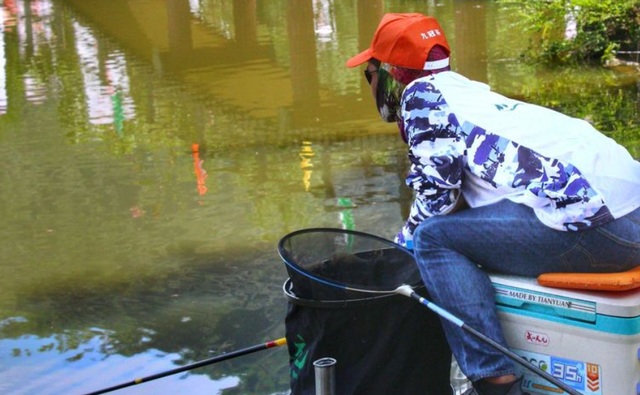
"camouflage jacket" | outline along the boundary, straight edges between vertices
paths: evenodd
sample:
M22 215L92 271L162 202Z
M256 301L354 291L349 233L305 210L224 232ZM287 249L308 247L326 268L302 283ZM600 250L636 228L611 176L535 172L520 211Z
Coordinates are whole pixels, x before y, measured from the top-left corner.
M450 213L461 193L471 208L491 204L506 198L533 208L538 218L547 226L561 231L576 231L598 226L625 215L640 206L640 166L623 147L599 132L585 121L567 116L546 108L510 99L491 91L487 85L469 80L453 72L445 72L413 81L403 92L401 107L402 120L408 139L411 167L405 183L417 192L409 218L395 241L411 247L414 230L427 217Z

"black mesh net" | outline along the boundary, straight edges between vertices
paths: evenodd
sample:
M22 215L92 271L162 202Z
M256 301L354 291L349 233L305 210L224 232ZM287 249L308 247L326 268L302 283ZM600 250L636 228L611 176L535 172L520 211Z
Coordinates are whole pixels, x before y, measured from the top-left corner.
M359 299L369 296L366 291L389 292L404 284L415 286L421 286L421 278L412 254L407 250L392 242L379 237L360 232L338 229L306 229L289 234L280 241L278 248L281 256L285 262L293 285L293 290L298 297L314 300L344 300ZM346 290L342 287L355 288L363 291Z

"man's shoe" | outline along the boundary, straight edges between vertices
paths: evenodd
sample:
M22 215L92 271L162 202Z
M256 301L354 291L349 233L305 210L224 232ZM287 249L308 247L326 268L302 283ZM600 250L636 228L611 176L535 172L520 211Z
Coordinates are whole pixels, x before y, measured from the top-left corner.
M521 389L522 376L516 380L511 386L507 392L501 395L530 395L529 393L525 392ZM486 395L475 388L470 388L461 395Z

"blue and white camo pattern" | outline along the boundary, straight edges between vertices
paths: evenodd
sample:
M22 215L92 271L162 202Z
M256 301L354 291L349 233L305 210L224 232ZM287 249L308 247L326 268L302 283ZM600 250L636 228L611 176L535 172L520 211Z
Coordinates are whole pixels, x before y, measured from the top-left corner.
M408 220L396 238L396 242L411 247L414 231L421 222L430 216L446 214L452 210L456 203L466 170L483 180L494 188L507 188L513 191L522 191L521 202L535 208L547 207L561 213L557 229L575 231L601 225L614 219L603 199L590 185L575 166L553 158L546 157L524 146L468 122L460 123L438 89L425 78L409 86L403 94L402 115L409 146L410 171L405 182L417 192Z

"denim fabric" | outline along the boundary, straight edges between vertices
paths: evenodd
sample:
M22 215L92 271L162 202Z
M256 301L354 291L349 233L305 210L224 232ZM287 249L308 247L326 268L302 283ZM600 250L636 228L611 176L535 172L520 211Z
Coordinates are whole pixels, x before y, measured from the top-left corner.
M501 344L506 345L496 313L493 290L489 277L478 265L490 270L509 274L534 277L543 273L558 272L613 272L627 270L640 265L640 209L600 227L577 232L555 231L540 222L530 207L505 200L491 205L427 219L418 227L414 236L414 252L423 279L434 302L460 318L467 324ZM494 377L515 372L514 365L508 358L448 322L443 321L448 341L463 372L473 381L486 377Z

